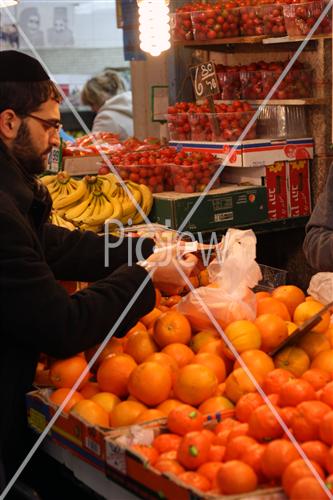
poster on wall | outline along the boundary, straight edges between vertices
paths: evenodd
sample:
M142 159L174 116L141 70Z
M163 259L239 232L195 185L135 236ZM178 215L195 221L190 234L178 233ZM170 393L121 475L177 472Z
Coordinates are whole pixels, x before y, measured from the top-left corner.
M50 2L32 2L21 2L18 7L18 13L17 17L20 28L24 33L19 35L19 44L20 48L30 48L30 44L35 48L45 48L70 47L75 45L75 39L73 29L73 4Z

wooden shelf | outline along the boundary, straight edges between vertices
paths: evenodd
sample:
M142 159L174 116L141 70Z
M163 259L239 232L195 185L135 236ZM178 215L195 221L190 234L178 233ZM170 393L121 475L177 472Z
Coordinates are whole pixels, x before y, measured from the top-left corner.
M284 99L286 100L280 99L281 100L276 99L272 99L265 104L267 105L287 105L302 106L306 105L310 106L317 105L324 105L327 101L323 98L305 98L303 99ZM258 105L262 104L264 100L254 100L238 99L234 100L240 100L241 102L245 101L251 104ZM214 100L215 103L224 103L229 104L233 102L233 100Z
M179 41L175 41L172 43L176 46L192 47L205 46L227 45L232 44L266 44L264 45L273 44L286 43L297 42L301 42L305 40L306 36L290 37L291 36L279 37L275 37L257 36L249 37L243 36L245 37L222 38L211 40L199 41L201 40ZM331 39L333 34L320 34L318 35L313 35L309 40Z

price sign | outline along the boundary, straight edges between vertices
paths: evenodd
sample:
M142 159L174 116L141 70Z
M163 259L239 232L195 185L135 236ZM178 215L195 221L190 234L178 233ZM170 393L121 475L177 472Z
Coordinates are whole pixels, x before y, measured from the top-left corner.
M220 92L218 79L216 73L215 66L214 62L210 62L206 63L202 63L191 68L191 75L194 87L195 94L198 99L205 97L212 96Z

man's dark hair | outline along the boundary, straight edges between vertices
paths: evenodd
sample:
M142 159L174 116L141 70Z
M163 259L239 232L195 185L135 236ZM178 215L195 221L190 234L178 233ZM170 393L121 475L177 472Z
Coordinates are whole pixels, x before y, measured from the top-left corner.
M34 82L0 82L0 113L7 109L12 109L18 116L24 116L36 110L45 102L51 98L60 103L62 99L61 95L55 83L50 80L44 80L46 81Z

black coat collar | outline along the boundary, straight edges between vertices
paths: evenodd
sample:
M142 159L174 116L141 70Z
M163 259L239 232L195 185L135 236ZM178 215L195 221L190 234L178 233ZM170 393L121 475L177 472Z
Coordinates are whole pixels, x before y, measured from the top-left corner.
M51 209L52 203L50 197L47 193L43 199L35 195L34 189L35 185L33 180L28 179L13 158L11 157L2 141L0 139L0 190L11 196L15 201L20 211L24 215L31 215L35 223L36 227L47 220Z

